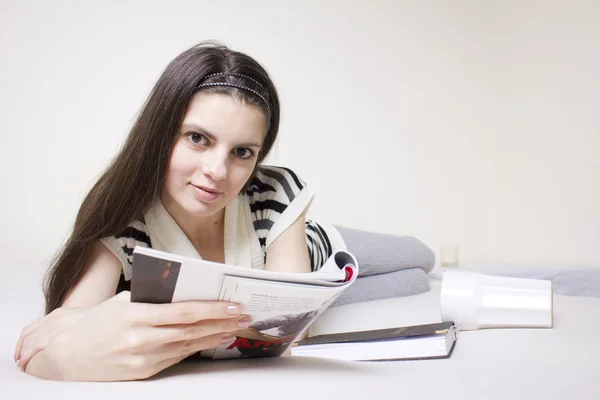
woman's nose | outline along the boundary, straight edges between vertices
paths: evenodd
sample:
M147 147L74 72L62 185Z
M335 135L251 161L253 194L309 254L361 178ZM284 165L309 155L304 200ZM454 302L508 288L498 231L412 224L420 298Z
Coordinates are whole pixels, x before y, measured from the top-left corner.
M203 170L204 174L208 175L211 179L215 181L219 181L223 180L227 178L227 156L221 155L217 152L214 152L212 155L204 154L206 157L203 163Z

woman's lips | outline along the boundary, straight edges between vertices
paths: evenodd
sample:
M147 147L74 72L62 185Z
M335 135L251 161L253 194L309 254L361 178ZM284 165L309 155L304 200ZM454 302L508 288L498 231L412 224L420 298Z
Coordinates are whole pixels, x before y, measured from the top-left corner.
M215 201L218 197L219 198L222 193L206 188L198 186L191 184L194 190L196 196L199 200L209 202Z

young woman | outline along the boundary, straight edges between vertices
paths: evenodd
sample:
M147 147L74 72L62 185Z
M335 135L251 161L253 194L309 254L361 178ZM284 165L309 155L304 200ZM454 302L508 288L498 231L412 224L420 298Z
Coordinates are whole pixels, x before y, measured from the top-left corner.
M130 303L128 290L133 248L137 245L239 266L289 272L308 272L319 268L337 247L343 247L345 243L335 228L307 220L305 216L314 194L298 175L286 168L260 165L277 138L280 113L278 94L267 72L251 57L216 44L202 43L177 56L167 67L150 94L121 151L87 195L78 213L71 236L50 269L45 286L46 316L25 328L16 346L15 361L25 372L47 379L110 381L146 378L197 352L233 340L231 332L252 324L238 304L204 301L167 304Z

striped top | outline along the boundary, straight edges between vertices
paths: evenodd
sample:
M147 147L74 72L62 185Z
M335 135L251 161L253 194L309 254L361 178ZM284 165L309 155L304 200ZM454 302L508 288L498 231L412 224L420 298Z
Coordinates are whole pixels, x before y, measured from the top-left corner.
M260 166L246 191L237 196L225 209L225 263L242 267L263 269L266 262L267 251L271 243L282 233L304 212L310 207L314 193L298 175L288 168L272 166ZM122 261L124 280L131 280L131 266L135 246L150 247L184 256L202 258L160 201L157 201L144 217L139 220L133 221L119 234L100 240ZM342 238L333 226L306 219L305 225L307 246L312 269L317 271L336 249L345 248Z

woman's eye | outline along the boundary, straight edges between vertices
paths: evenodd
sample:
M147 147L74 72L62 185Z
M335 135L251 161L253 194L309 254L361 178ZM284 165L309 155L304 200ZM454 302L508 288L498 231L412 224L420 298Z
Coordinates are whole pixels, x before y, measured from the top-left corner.
M191 133L188 135L188 139L194 144L201 145L206 143L206 139L204 136L204 135L197 133Z
M239 148L235 150L236 157L237 156L242 159L247 159L251 158L254 154L250 149L246 148Z

